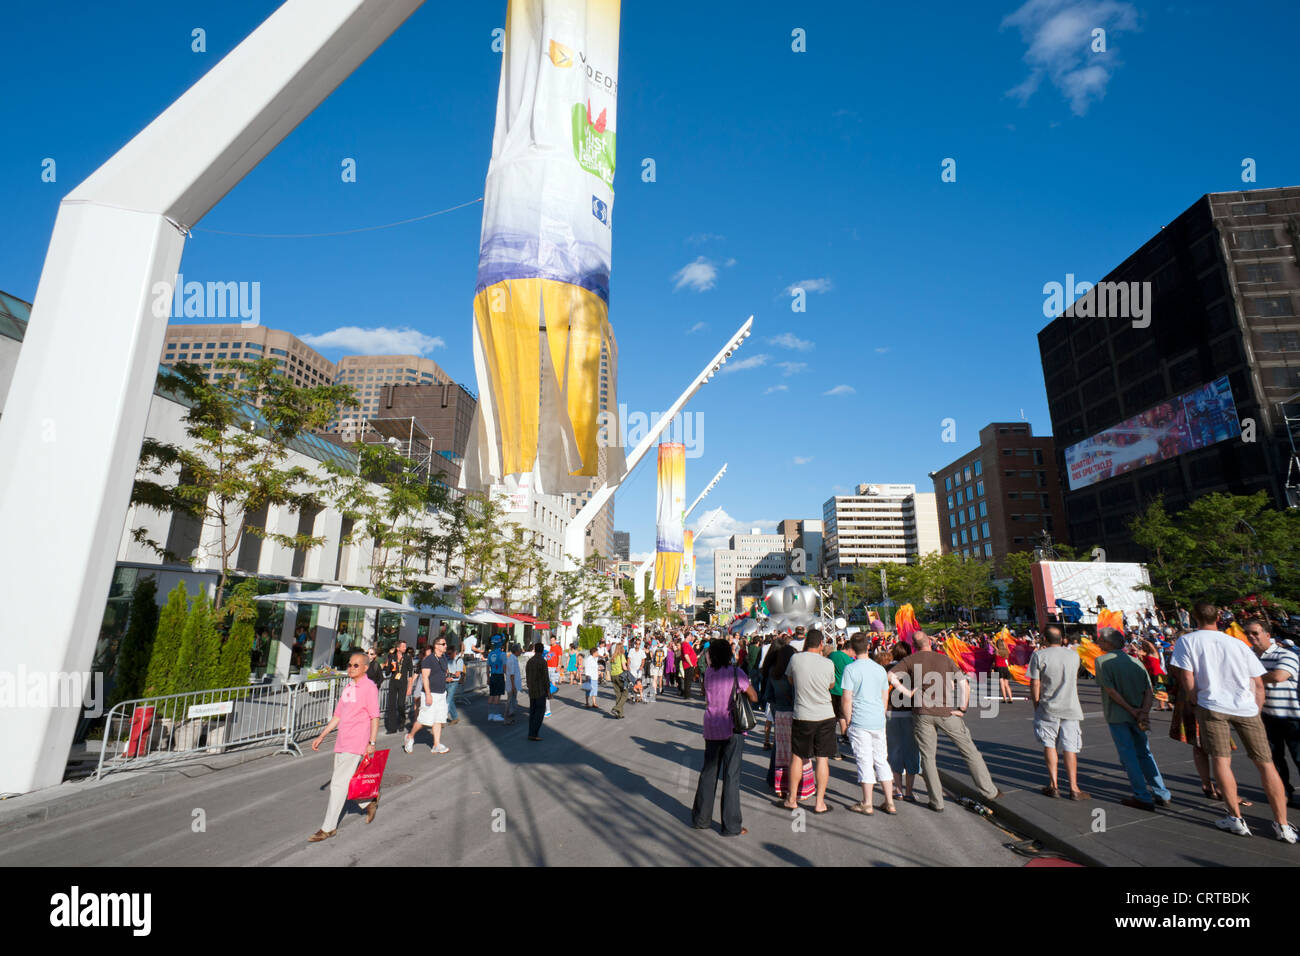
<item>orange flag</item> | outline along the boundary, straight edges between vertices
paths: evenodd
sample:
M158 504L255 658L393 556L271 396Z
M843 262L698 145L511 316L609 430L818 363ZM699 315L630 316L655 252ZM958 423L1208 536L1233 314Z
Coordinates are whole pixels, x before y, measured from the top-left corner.
M1122 634L1124 633L1123 620L1123 614L1119 611L1103 609L1098 611L1096 624L1098 632L1102 629L1108 627L1115 629Z
M1032 684L1027 674L1027 666L1017 665L1009 665L1008 669L1015 681L1020 684L1027 686Z
M1249 646L1249 642L1243 630L1234 619L1224 630L1224 633L1236 638Z
M1103 649L1093 641L1085 637L1076 649L1085 668L1095 677L1095 660L1104 653ZM1099 617L1099 626L1107 626L1100 624L1100 614Z

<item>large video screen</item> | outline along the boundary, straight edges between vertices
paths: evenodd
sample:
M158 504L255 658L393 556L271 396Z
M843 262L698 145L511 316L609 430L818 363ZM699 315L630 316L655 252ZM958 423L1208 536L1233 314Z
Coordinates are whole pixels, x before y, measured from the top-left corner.
M1226 376L1167 401L1065 449L1070 489L1076 490L1127 472L1238 436L1240 427L1229 383Z

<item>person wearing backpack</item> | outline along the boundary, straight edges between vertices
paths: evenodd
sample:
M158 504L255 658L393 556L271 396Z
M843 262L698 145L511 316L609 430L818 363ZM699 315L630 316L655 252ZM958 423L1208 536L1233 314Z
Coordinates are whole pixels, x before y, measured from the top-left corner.
M707 670L703 681L705 708L703 723L705 753L693 806L692 825L698 829L711 829L718 778L722 777L722 836L740 836L749 832L742 825L740 798L740 782L744 734L737 727L739 703L736 698L743 694L751 703L757 702L757 695L743 669L734 664L731 644L723 639L710 642Z

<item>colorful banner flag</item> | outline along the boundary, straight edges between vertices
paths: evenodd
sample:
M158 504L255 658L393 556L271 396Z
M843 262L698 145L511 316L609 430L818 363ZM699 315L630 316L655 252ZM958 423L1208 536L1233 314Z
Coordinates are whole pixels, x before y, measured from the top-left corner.
M678 589L684 544L685 483L684 477L685 447L683 443L661 443L658 447L658 479L657 532L654 586L655 591L674 590Z
M693 549L694 535L693 530L684 530L684 546L682 562L678 585L677 603L684 606L693 606L693 594L695 582L695 557Z
M907 646L909 650L913 648L911 637L921 629L916 619L912 605L908 603L901 606L895 614L895 628L899 640Z
M473 343L479 398L461 477L461 487L481 489L510 475L535 472L544 493L584 491L599 472L601 450L607 447L607 479L622 478L625 458L618 451L620 430L608 410L617 409L617 347L608 316L618 74L620 0L509 0L491 161L486 180L474 318Z

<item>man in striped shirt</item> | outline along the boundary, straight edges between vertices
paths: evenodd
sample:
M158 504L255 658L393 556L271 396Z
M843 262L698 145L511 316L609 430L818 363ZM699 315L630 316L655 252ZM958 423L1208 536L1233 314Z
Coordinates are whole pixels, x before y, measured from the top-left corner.
M1298 694L1300 671L1300 660L1294 652L1272 638L1271 625L1264 619L1255 619L1247 622L1244 629L1249 641L1266 670L1262 678L1265 686L1265 699L1262 709L1262 717L1274 764L1286 790L1289 804L1295 805L1295 789L1291 783L1285 755L1289 749L1292 761L1300 772L1300 698Z

